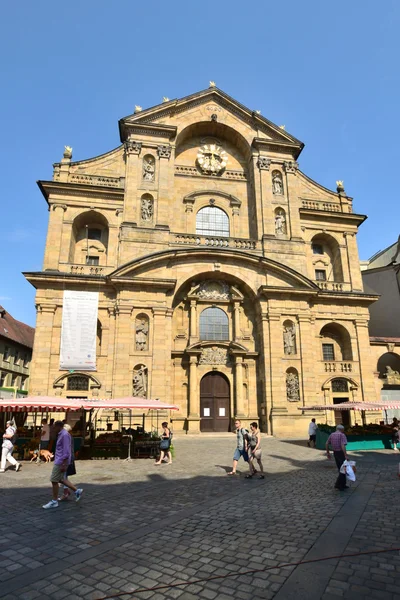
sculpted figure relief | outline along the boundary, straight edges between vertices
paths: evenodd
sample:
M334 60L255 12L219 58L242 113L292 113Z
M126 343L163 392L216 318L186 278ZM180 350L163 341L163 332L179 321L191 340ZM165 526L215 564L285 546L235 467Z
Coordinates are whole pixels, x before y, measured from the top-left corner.
M136 320L136 350L143 351L148 349L148 337L149 327L148 320L143 317Z
M275 231L277 235L284 235L287 233L286 220L285 212L281 209L276 213L275 218Z
M226 365L228 361L227 348L220 348L216 346L212 347L204 348L200 357L199 364L224 365Z
M296 341L295 326L293 323L289 324L289 323L284 326L283 338L284 340L284 351L285 355L291 355L296 354Z
M133 375L133 396L138 397L146 397L147 393L147 368L143 365L141 365L135 369Z
M219 281L206 281L201 283L199 291L197 295L201 298L216 300L219 299L229 299L229 294L230 290L229 286L225 282Z
M143 221L151 221L153 217L154 209L154 204L153 199L145 197L144 196L141 200L141 217Z
M300 401L300 397L299 384L298 374L294 372L286 372L286 380L287 400L291 402L295 402Z
M273 194L278 195L283 195L283 182L281 173L278 171L274 171L272 174L272 182Z
M389 366L387 366L386 369L386 373L385 377L388 385L400 385L400 374L399 372L394 370Z
M153 156L149 155L148 155L144 157L143 162L143 180L153 182L155 177L155 160Z

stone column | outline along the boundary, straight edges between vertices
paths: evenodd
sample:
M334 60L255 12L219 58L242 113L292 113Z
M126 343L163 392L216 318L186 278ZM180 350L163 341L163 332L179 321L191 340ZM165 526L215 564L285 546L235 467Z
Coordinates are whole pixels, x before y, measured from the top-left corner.
M268 313L263 311L267 308L266 303L262 303L261 309L262 311L261 316L258 321L259 328L262 332L262 354L259 359L261 361L259 373L261 377L263 390L263 396L260 408L263 431L271 433L270 424L270 416L272 403L271 386L271 379L270 375L271 371L271 359L269 339L270 340Z
M166 348L170 345L169 336L170 324L171 320L168 317L168 309L165 307L155 307L152 309L153 315L153 358L151 378L151 385L150 394L152 398L158 398L162 401L167 401L166 371L170 371L170 366L166 361Z
M51 357L52 337L54 322L54 318L57 307L55 303L40 302L36 306L37 313L34 346L30 370L29 387L29 395L54 395L54 391L52 385L50 370L51 366ZM59 367L57 364L57 376L60 376Z
M284 355L283 338L281 320L280 314L277 314L269 312L268 316L269 320L269 336L270 368L271 402L271 424L273 428L274 421L288 415L288 404L286 390L286 378L285 374L286 368L282 363L282 359ZM282 421L279 426L282 431Z
M274 210L272 204L273 195L271 177L271 159L261 155L258 159L257 164L260 173L261 189L261 195L262 203L261 207L262 213L262 220L263 226L262 233L269 238L275 238Z
M116 396L114 389L114 374L115 354L116 332L116 311L114 306L112 307L108 307L108 324L106 353L107 355L106 371L105 392L106 396L111 397ZM102 341L104 345L104 340L102 340Z
M195 300L191 300L190 303L190 338L189 343L191 344L195 343L198 339L197 326L197 301Z
M189 370L190 368L189 381L189 409L188 413L189 419L198 419L200 416L200 399L198 393L197 376L197 369L198 359L197 355L190 355L190 363Z
M348 260L350 272L350 279L352 286L352 291L363 291L363 286L360 267L357 243L355 233L345 233L347 244L347 248Z
M63 226L64 213L67 209L67 206L62 204L50 204L50 212L44 259L43 269L58 269L59 266L61 243Z
M159 159L158 163L159 175L158 211L157 218L157 225L162 225L168 227L173 222L174 218L170 213L171 208L170 197L173 187L173 181L170 180L170 170L173 169L174 162L174 158L172 154L172 147L169 145L158 145L157 150Z
M321 364L316 354L314 344L315 339L313 330L312 319L310 315L298 315L298 327L299 333L297 345L297 355L301 357L301 389L300 391L301 403L294 403L296 411L298 406L317 403L317 383L315 375Z
M241 356L235 355L235 386L236 404L235 408L237 417L245 417L244 409L243 388L243 357Z
M378 400L374 379L375 362L371 354L369 337L368 322L367 318L363 319L358 319L354 321L356 330L358 351L361 394L361 399L368 402Z
M238 301L234 301L234 312L233 316L234 326L234 337L235 341L239 341L241 339L240 318L240 302Z
M140 170L140 155L142 146L142 142L135 141L130 139L125 142L125 159L126 163L125 186L124 213L123 222L136 223L139 221L139 215L137 214L138 198L137 194L138 178Z
M132 396L132 365L130 365L130 356L131 340L133 333L131 317L133 306L127 305L117 305L116 335L114 351L115 352L114 363L113 392L117 397Z
M303 238L301 230L301 222L299 216L299 210L301 207L300 201L298 197L297 184L297 174L298 164L294 161L285 161L283 166L286 174L286 190L290 223L290 231L288 231L291 239L298 239L303 241Z
M261 157L253 156L251 165L253 169L254 183L254 192L255 208L254 221L256 224L256 230L250 229L249 234L250 232L249 238L261 239L265 233L264 226L264 214L267 204L266 193L263 187L264 182L260 165L260 160L267 161L267 165L269 169L270 160L265 157Z

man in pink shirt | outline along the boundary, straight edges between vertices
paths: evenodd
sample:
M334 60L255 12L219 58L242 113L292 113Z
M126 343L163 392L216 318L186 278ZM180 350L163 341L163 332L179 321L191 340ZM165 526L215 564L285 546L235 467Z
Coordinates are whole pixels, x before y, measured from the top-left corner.
M329 459L330 457L329 446L332 446L334 456L339 473L338 477L335 484L335 489L343 490L347 488L346 483L346 474L340 473L340 469L344 461L347 460L347 450L346 452L347 439L343 432L344 426L340 424L336 426L336 431L330 435L326 443L326 452Z
M55 508L59 506L57 501L60 483L72 490L75 493L76 501L80 500L83 490L81 489L77 489L69 480L65 478L65 473L73 458L71 455L71 438L69 433L64 428L64 423L61 421L57 421L54 425L57 436L55 455L53 468L50 480L52 484L53 499L42 507L45 509Z

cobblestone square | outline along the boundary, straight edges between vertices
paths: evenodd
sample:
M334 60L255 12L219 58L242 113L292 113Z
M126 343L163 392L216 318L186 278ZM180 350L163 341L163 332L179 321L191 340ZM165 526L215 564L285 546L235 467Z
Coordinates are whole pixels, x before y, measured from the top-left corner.
M153 460L115 461L81 461L77 463L78 474L71 479L85 489L81 502L67 501L57 509L45 511L41 507L50 497L50 465L25 463L18 474L9 469L1 478L0 597L8 600L41 598L98 600L121 594L122 600L149 598L156 600L168 598L222 600L226 598L296 600L303 599L370 598L400 600L400 590L397 577L400 572L399 550L385 551L398 547L399 505L398 457L391 451L354 452L351 457L358 462L357 480L345 493L333 489L336 474L334 462L327 460L321 451L307 448L304 442L286 442L264 436L262 443L266 479L246 479L247 465L239 463L239 476L228 477L235 441L234 435L219 436L179 437L174 441L176 457L172 465L155 466ZM138 592L134 590L160 586L157 590ZM181 582L189 582L185 586L169 587Z

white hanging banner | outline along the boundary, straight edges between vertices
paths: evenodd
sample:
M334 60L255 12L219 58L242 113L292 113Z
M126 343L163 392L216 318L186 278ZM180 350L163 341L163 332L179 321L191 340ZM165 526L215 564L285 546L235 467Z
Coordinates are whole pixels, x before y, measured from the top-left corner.
M60 370L69 370L96 371L96 344L97 328L98 306L98 292L91 292L71 291L65 290L63 300L62 324L60 354Z

